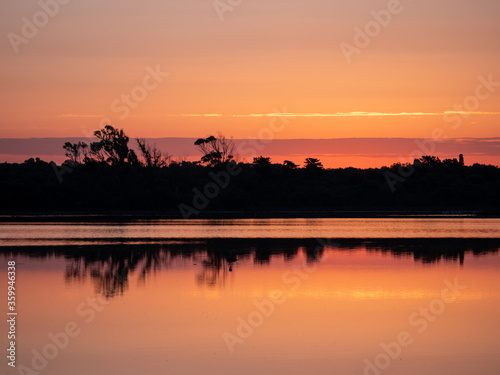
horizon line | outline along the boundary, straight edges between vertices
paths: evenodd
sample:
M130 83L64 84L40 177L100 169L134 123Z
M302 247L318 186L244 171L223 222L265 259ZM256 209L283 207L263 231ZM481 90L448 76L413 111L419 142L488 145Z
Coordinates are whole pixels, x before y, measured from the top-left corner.
M500 140L500 137L446 137L435 139L431 137L341 137L333 138L275 138L270 141L302 140L350 140L357 139L392 140L396 139L407 140L431 140L435 142L444 142L452 140ZM50 139L66 139L71 138L75 139L89 138L83 135L81 136L63 136L41 137L28 137L24 138L14 137L0 137L0 140L11 140ZM201 137L189 136L180 137L178 136L172 137L167 136L163 137L140 137L138 138L155 139L197 139ZM239 138L229 137L225 137L230 140L258 140L261 138L243 137ZM129 137L129 139L135 139L139 137Z

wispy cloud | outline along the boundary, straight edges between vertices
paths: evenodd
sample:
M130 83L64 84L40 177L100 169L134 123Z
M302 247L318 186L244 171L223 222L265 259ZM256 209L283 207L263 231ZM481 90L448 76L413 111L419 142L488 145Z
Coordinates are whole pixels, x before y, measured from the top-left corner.
M326 118L335 117L341 118L354 117L409 117L432 116L441 116L453 114L466 115L500 115L500 112L461 111L426 112L371 112L356 111L352 112L317 113L274 113L252 114L220 114L216 113L202 114L169 114L166 116L175 117L249 117L321 117Z
M462 115L500 115L500 112L463 111L424 112L374 112L355 111L351 112L317 113L300 113L286 112L251 114L228 114L214 113L192 114L167 114L164 116L173 117L218 117L247 118L278 117L301 118L301 117L308 118L314 117L317 118L343 118L382 117L425 117L451 115L455 114ZM66 113L55 116L59 118L92 118L105 117L101 114L81 114Z
M63 114L57 115L57 117L62 118L90 118L103 117L103 115L95 114L80 114L67 113Z

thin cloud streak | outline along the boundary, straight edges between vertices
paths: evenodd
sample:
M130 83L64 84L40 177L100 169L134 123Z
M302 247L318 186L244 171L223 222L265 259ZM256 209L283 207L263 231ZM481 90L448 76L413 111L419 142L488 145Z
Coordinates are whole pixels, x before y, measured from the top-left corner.
M241 118L262 117L332 117L342 118L353 117L406 117L429 116L441 116L455 114L467 116L474 115L500 115L500 112L463 111L424 112L347 112L325 113L275 113L253 114L220 114L216 113L202 114L171 114L165 115L171 117L237 117Z
M62 118L90 118L103 117L103 115L84 114L80 114L64 113L66 114L61 114L55 117Z

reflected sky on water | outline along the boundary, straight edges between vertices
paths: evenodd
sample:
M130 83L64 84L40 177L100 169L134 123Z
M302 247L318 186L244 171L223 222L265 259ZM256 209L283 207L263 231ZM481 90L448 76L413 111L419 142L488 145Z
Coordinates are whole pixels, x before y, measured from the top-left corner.
M500 285L499 239L436 238L432 239L370 238L332 239L326 246L315 239L283 238L194 238L143 243L112 241L99 245L82 242L48 246L27 244L0 247L0 278L6 280L6 262L14 258L17 264L18 324L18 363L30 367L34 350L41 353L51 341L48 335L64 331L68 323L75 323L80 332L48 363L42 374L199 374L360 374L378 371L382 374L497 374L500 367ZM5 295L6 285L2 285L0 292ZM6 374L18 374L8 368ZM407 346L400 345L402 336Z

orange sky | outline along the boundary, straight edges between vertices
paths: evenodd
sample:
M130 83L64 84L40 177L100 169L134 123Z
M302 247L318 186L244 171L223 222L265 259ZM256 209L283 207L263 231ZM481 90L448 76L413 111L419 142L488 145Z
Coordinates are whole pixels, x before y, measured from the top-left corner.
M107 2L90 1L61 4L53 0L21 2L3 2L0 6L1 31L0 56L2 67L0 71L0 138L52 137L82 137L108 123L124 129L132 137L202 137L218 131L236 138L258 138L262 129L269 128L275 112L288 112L286 126L273 133L273 137L282 139L305 138L387 137L430 138L441 127L448 137L497 137L500 120L500 3L495 0L400 1L397 7L390 8L387 1L312 1L298 0L271 2L260 0L245 1L222 14L218 14L212 1L180 0L165 2L159 0ZM372 33L360 45L357 29ZM344 54L347 45L360 53Z

